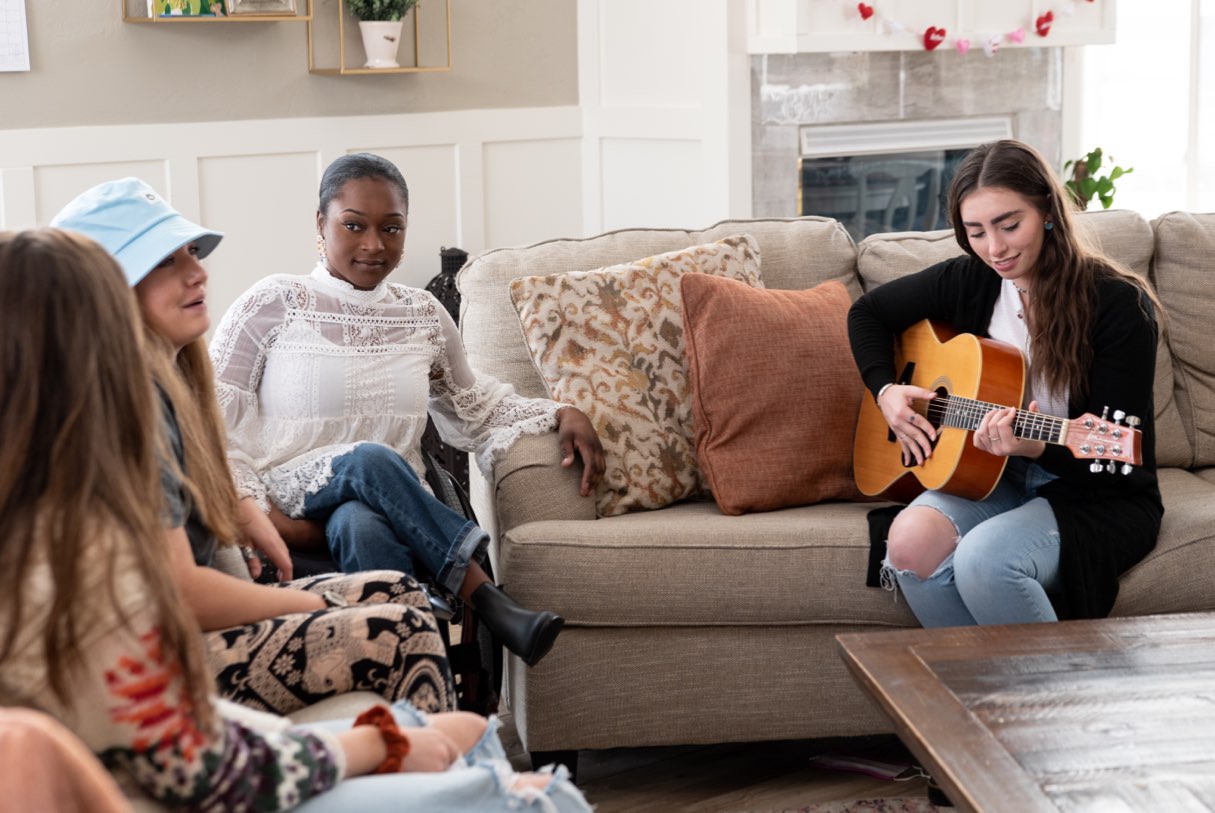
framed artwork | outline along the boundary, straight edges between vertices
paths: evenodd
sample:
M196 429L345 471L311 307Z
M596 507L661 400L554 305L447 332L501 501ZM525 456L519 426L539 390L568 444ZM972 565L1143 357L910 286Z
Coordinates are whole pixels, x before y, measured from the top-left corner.
M225 0L229 15L296 15L296 0Z
M149 16L225 16L225 0L148 0Z

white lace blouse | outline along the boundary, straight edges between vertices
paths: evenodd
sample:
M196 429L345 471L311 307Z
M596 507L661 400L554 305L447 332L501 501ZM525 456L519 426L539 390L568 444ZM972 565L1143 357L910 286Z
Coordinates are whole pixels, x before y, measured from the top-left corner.
M332 276L319 264L309 276L273 275L258 282L227 310L210 345L219 402L227 424L230 464L240 496L254 496L265 511L270 498L287 516L300 517L306 496L320 490L332 476L332 460L363 442L379 442L399 452L425 482L420 443L429 410L445 442L476 454L478 464L488 476L493 460L522 434L538 434L555 429L557 402L520 397L510 386L470 368L455 324L443 306L425 290L385 282L366 292Z

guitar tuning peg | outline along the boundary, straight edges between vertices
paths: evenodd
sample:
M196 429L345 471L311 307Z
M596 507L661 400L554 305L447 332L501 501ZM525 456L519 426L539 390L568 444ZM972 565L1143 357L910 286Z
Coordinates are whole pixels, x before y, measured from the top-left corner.
M1115 422L1120 424L1126 416L1125 412L1121 410L1115 410L1113 414L1113 418Z
M1100 473L1104 468L1103 464L1099 461L1094 461L1089 465L1090 472L1095 473Z
M1126 422L1128 426L1134 427L1138 427L1141 423L1141 419L1136 416L1126 416Z
M1101 416L1101 419L1104 423L1108 418L1109 408L1107 404L1103 409Z
M1105 467L1106 472L1113 474L1116 469L1116 464L1112 461L1108 461Z
M1121 467L1120 471L1122 475L1129 475L1133 470L1133 466L1129 463L1124 463Z

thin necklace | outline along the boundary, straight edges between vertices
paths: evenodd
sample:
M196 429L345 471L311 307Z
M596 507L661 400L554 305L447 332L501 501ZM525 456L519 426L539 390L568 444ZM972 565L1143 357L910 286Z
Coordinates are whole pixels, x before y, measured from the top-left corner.
M1030 293L1029 289L1022 288L1012 281L1013 288L1020 294L1024 295L1028 297Z

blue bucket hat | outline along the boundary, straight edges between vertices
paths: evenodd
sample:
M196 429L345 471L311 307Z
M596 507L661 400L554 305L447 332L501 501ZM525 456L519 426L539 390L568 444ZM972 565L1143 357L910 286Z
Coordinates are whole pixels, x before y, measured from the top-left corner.
M197 244L199 259L207 256L224 236L195 224L185 218L147 184L138 178L129 177L103 183L80 194L52 219L51 226L81 233L98 242L119 261L131 286L135 286L166 257L189 243Z

